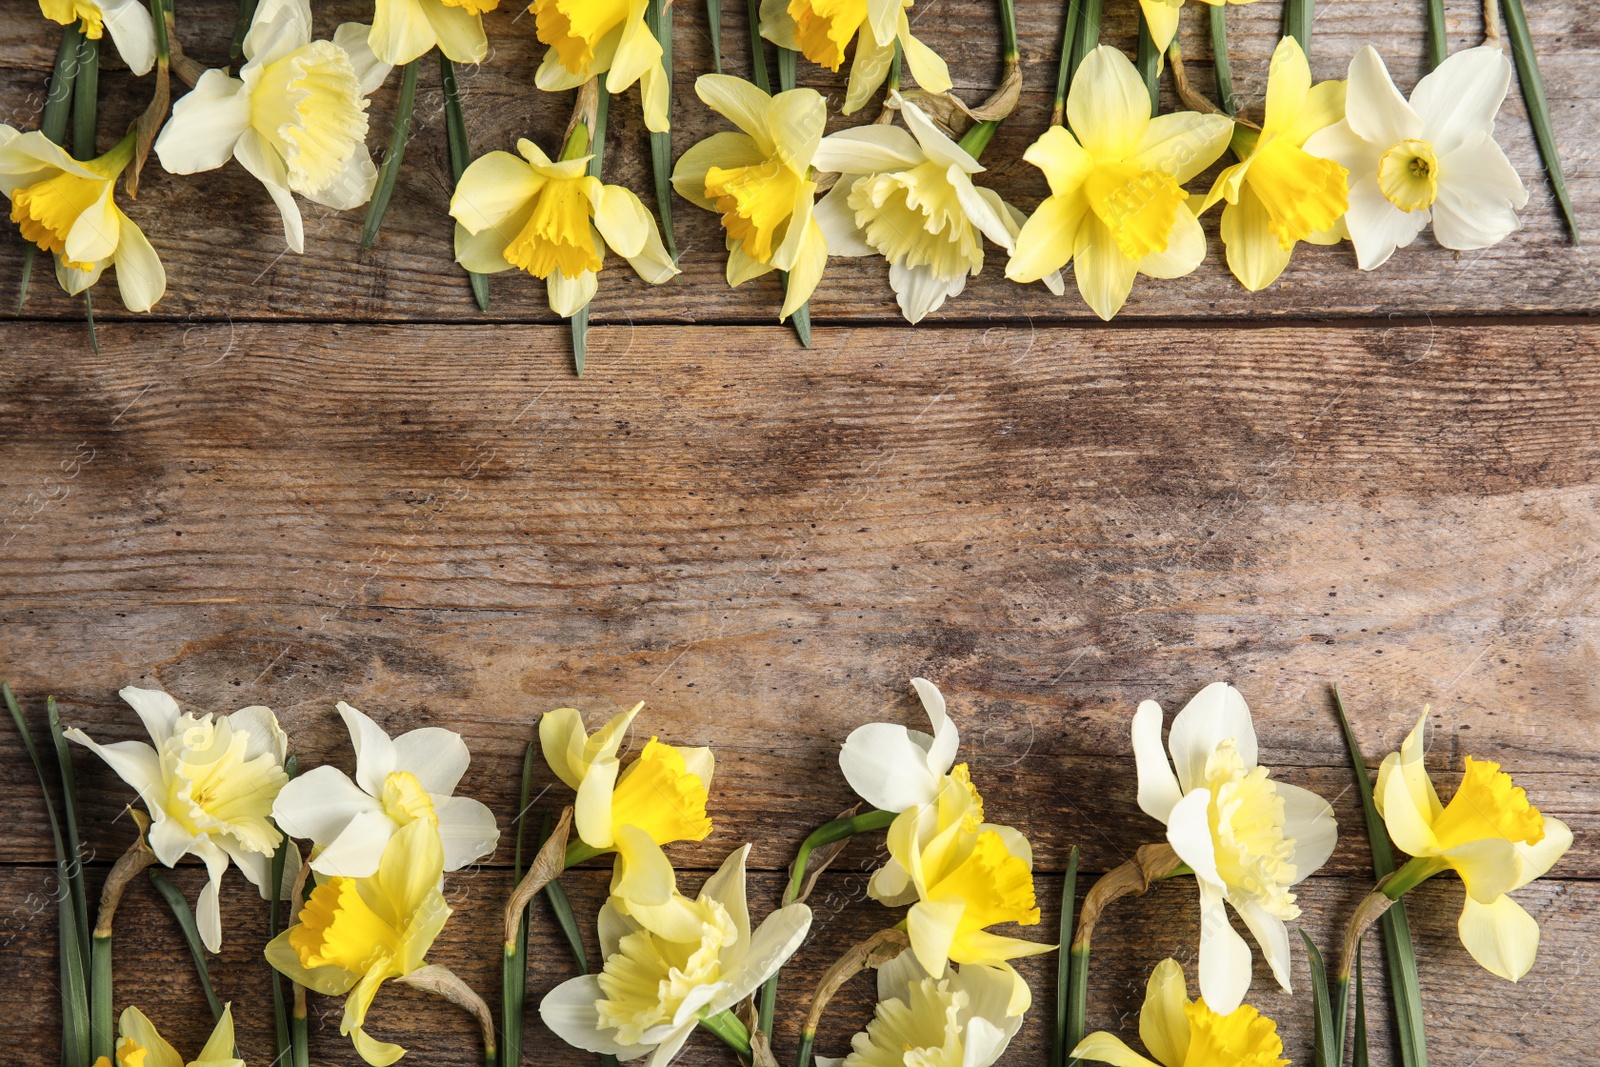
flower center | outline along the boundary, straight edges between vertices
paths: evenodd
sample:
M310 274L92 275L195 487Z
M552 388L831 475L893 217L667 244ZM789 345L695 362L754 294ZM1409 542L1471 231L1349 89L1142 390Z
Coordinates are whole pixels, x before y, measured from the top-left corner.
M1463 781L1433 826L1441 849L1445 851L1473 841L1501 837L1518 844L1537 845L1544 837L1544 820L1541 812L1530 804L1523 788L1515 786L1510 775L1500 770L1499 764L1466 757Z
M397 771L386 776L382 787L380 801L384 812L401 827L419 819L424 819L434 826L438 826L438 818L430 798L418 779L411 772Z
M1023 859L1010 853L998 831L988 830L979 834L970 853L948 872L927 886L927 899L958 899L967 904L957 930L957 937L1001 923L1013 922L1023 925L1036 925L1039 920L1031 871Z
M210 714L198 718L186 714L179 721L161 756L169 793L166 809L192 833L226 833L234 835L247 850L264 853L273 852L283 837L269 818L273 803L288 777L269 751L247 760L250 738L244 731L234 730L226 719L215 720Z
M1428 208L1437 196L1438 163L1430 143L1422 140L1405 140L1390 149L1379 159L1378 180L1381 191L1390 202L1403 211L1409 212Z
M613 793L612 820L614 831L625 825L632 825L644 830L658 844L702 840L711 833L712 824L706 813L708 790L698 775L689 771L682 755L677 749L652 738L636 761L624 770Z
M1189 1050L1181 1067L1287 1067L1289 1061L1283 1058L1283 1046L1274 1021L1263 1016L1251 1005L1243 1005L1227 1015L1222 1015L1209 1008L1203 998L1184 1005L1184 1012L1189 1022L1190 1036Z
M317 193L327 188L342 173L357 148L366 142L368 100L363 96L353 65L344 50L326 40L307 44L264 68L250 96L252 126L282 150L288 166L290 186L300 192Z
M1276 139L1260 145L1251 160L1245 180L1265 208L1268 218L1268 227L1285 251L1292 249L1295 243L1314 233L1330 229L1348 208L1347 170L1333 161L1314 156L1284 140Z
M1178 210L1188 195L1171 175L1126 163L1102 162L1091 171L1083 187L1089 205L1099 219L1110 231L1119 249L1126 258L1137 261L1152 253L1165 251L1168 246Z
M363 974L381 959L394 960L402 954L403 934L377 913L362 895L355 879L336 876L317 886L299 914L299 922L290 931L289 942L301 964L308 969L325 966L334 966L354 974Z
M66 241L73 227L106 193L107 180L58 172L28 187L16 189L12 195L11 220L18 224L24 238L46 251L59 255L64 253ZM64 260L67 266L82 270L91 270L93 265Z
M880 1002L866 1030L866 1042L855 1042L853 1054L846 1059L853 1067L961 1067L964 1063L964 1037L961 1016L970 1003L970 997L965 991L949 989L949 981L924 978L909 987L907 999L891 998Z
M796 23L796 41L800 44L802 54L809 60L836 72L842 64L845 48L869 16L867 0L790 0L787 10Z
M536 33L540 41L555 49L559 62L571 73L584 74L596 58L596 49L601 39L625 20L628 14L628 0L535 0L532 8L536 17Z
M1233 739L1221 742L1206 763L1206 783L1212 798L1208 809L1218 873L1230 890L1248 895L1274 915L1287 921L1298 917L1300 910L1295 904L1295 896L1288 888L1295 881L1294 840L1284 836L1285 804L1265 768L1258 766L1247 772Z
M576 279L586 271L601 270L602 259L594 238L591 220L590 186L596 179L580 174L576 177L548 178L535 195L534 208L524 226L508 245L504 256L508 262L544 280L557 269L568 279Z
M797 198L805 188L812 185L793 169L773 159L759 164L728 169L713 166L708 170L705 181L705 194L722 214L722 223L729 237L742 243L743 251L759 263L770 263L775 243L782 243L778 232L792 216Z
M907 171L871 175L859 179L852 185L847 202L868 242L891 262L911 266L931 265L939 277L951 277L970 272L975 274L983 264L982 248L952 186L945 176L945 168L930 160Z
M117 1067L145 1067L148 1050L132 1038L128 1037L122 1037L116 1047L116 1057ZM109 1060L103 1056L97 1062L95 1067L105 1063L109 1067Z
M644 929L627 935L618 942L618 951L606 959L598 981L604 996L595 1003L601 1027L617 1029L617 1040L624 1045L640 1044L646 1030L675 1021L680 1007L695 990L722 980L721 954L739 940L738 930L725 908L715 900L679 901L696 913L700 921L700 936L697 942L670 942Z

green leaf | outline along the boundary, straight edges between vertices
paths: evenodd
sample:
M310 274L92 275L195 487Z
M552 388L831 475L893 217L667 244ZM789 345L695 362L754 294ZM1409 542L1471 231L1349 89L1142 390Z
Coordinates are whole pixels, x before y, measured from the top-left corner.
M720 0L706 0L707 20L715 73L722 74L721 35L721 5Z
M1427 1058L1424 1022L1415 953L1405 903L1402 898L1390 906L1380 919L1400 1047L1402 1067L1427 1067ZM1375 876L1381 880L1396 869L1386 828L1373 800L1373 788L1366 766L1347 716L1339 688L1336 684L1332 689L1335 707L1351 758L1364 813Z
M1074 65L1075 44L1080 19L1081 5L1079 0L1066 0L1066 9L1061 50L1058 62L1056 89L1051 125L1060 125L1064 123L1065 102Z
M71 107L76 76L79 45L82 41L81 23L76 22L64 29L49 84L41 122L41 130L47 138L59 144L64 144L67 122ZM25 249L20 275L17 309L19 315L24 306L38 247L30 242Z
M379 172L363 228L362 248L370 248L375 241L393 195L407 144L415 103L420 59L414 59L404 67L398 101L388 151Z
M590 145L591 158L586 172L597 179L601 178L608 122L609 96L604 79L597 79L597 102L595 116L595 129L591 132ZM587 336L590 318L590 308L588 303L569 319L572 339L575 376L582 378L585 369L587 353Z
M1443 0L1427 0L1427 49L1428 67L1430 71L1438 67L1448 55L1448 47L1443 6Z
M1076 883L1080 849L1074 844L1069 853L1061 900L1056 996L1056 1010L1051 1051L1049 1062L1050 1067L1064 1067L1071 1049L1067 1044L1069 997L1071 978L1071 954L1068 948L1075 928Z
M1160 99L1159 80L1161 61L1161 51L1155 45L1146 19L1141 7L1139 17L1139 29L1136 59L1136 67L1150 97L1151 117L1158 115Z
M1342 1059L1334 1043L1331 1008L1326 971L1321 954L1303 928L1300 932L1305 945L1310 966L1314 1013L1314 1060L1316 1067L1342 1067Z
M199 933L193 913L186 899L161 870L152 868L149 872L150 881L167 902L178 924L190 951L198 978L214 1020L220 1020L224 1009L212 984L205 955L205 949Z
M230 58L236 66L243 57L242 49L244 40L254 19L259 0L240 0L238 16L233 37L230 44Z
M1296 39L1305 55L1309 58L1314 14L1314 0L1285 0L1283 15L1283 36L1292 36Z
M441 81L445 104L447 140L452 176L452 193L471 161L470 149L454 66L450 59L440 52ZM474 299L481 311L489 311L488 279L486 275L466 270Z
M1542 160L1559 206L1576 245L1581 243L1576 217L1564 175L1551 120L1549 107L1522 0L1502 0L1505 25L1523 94Z
M1237 116L1237 105L1234 95L1226 27L1226 3L1208 7L1210 32L1214 59L1215 76L1219 103L1223 111L1230 116Z
M288 1065L293 1063L288 1006L282 976L275 968L269 967L274 1013L276 1063ZM293 844L286 833L271 860L269 885L275 888L269 902L269 941L281 932L281 894L288 853ZM290 780L297 776L298 765L297 758L291 755L285 760L284 769Z
M517 941L509 952L503 952L502 1001L502 1038L500 1054L500 1067L520 1067L525 1005L529 923L528 908L523 908ZM520 883L523 873L523 848L535 761L538 745L530 742L525 749L521 780L520 806L512 822L516 825L513 884ZM549 836L548 822L541 838Z
M85 37L80 48L77 75L74 83L72 155L79 160L90 160L96 157L96 137L100 41Z
M1085 1061L1071 1056L1072 1052L1084 1038L1086 1027L1087 987L1090 956L1090 944L1081 946L1071 945L1068 954L1069 977L1066 1016L1066 1037L1063 1046L1069 1067L1078 1067Z
M116 1034L113 1015L112 960L112 936L95 934L92 938L90 980L91 1027L89 1055L91 1060L97 1063L102 1057L114 1061Z
M1353 1040L1352 1067L1370 1067L1369 1050L1361 956L1358 949L1355 961L1354 974L1356 993L1355 1026Z
M798 53L791 49L778 48L778 68L781 91L788 91L796 88ZM812 347L809 301L799 306L790 317L791 325L803 347L808 349ZM787 295L789 281L789 272L779 271L784 291ZM759 67L764 73L765 63L764 57Z
M82 872L84 851L79 827L76 783L71 751L63 730L55 697L50 695L47 699L47 720L53 744L62 788L63 810L62 814L64 839L69 856L74 858L71 893L85 969L89 964L90 934L86 889Z
M658 206L665 247L670 258L676 263L678 256L672 218L671 200L673 192L670 182L672 163L672 137L669 131L650 133L652 163ZM673 76L673 48L671 8L663 10L664 0L649 0L646 17L648 26L662 48L662 64L670 86ZM671 115L671 96L668 92L668 114Z
M754 83L764 92L771 93L772 87L766 59L764 41L760 32L760 0L747 0L747 9L751 42L751 52L752 70Z
M1082 62L1099 44L1102 4L1102 0L1082 0L1076 35L1068 71L1068 88L1070 93L1070 84Z

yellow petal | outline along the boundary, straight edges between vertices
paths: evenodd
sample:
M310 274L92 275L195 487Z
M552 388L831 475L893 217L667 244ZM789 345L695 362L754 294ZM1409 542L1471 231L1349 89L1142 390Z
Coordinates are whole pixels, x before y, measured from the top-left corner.
M1226 116L1185 111L1158 116L1150 120L1127 158L1128 163L1154 171L1169 174L1180 184L1190 180L1218 160L1227 148L1235 126Z
M1540 940L1540 930L1537 922L1518 904L1508 896L1502 896L1489 903L1480 903L1468 895L1458 922L1458 929L1462 943L1477 962L1491 973L1514 982L1527 973L1534 963Z
M754 139L745 133L719 132L692 145L677 161L671 179L674 189L678 194L697 206L709 210L716 210L715 201L706 196L706 175L714 167L728 169L760 165L768 158Z
M1067 102L1067 116L1072 131L1084 147L1099 161L1121 161L1132 152L1150 123L1150 97L1134 66L1120 50L1101 44L1085 58L1074 78Z
M524 159L503 150L486 154L473 161L462 174L450 203L449 214L474 234L502 224L511 216L526 208L545 181ZM515 235L517 229L511 229L502 239L507 242Z
M624 823L616 828L616 845L618 858L611 891L613 895L644 906L661 906L667 904L676 890L675 875L658 842L644 828Z
M813 220L807 220L802 243L790 269L787 289L780 315L780 321L786 319L811 297L822 277L828 256L827 243L819 225Z
M1066 196L1077 191L1094 166L1094 159L1063 126L1052 126L1024 152L1023 159L1041 169L1050 187L1051 193L1056 196Z
M1514 843L1502 838L1487 838L1461 844L1438 855L1457 872L1471 897L1483 903L1488 903L1508 892L1516 885L1521 869Z
M1074 1059L1087 1059L1111 1064L1115 1067L1164 1067L1139 1054L1114 1035L1103 1031L1089 1034L1070 1052ZM1165 1067L1182 1067L1181 1063L1169 1063Z
M1062 268L1074 255L1078 233L1088 211L1088 204L1080 189L1070 194L1051 196L1023 224L1016 239L1016 250L1006 266L1006 276L1011 280L1024 283L1036 281Z
M1237 204L1229 204L1223 210L1221 222L1221 236L1225 246L1227 262L1230 270L1241 284L1250 291L1258 291L1272 284L1288 265L1293 251L1284 249L1270 229L1267 214L1258 197L1246 186L1240 191Z
M906 14L902 11L899 16L900 27L898 37L906 64L920 87L927 92L936 93L948 92L953 86L946 62L927 45L911 34Z
M1150 31L1151 37L1156 46L1158 52L1164 54L1177 32L1182 1L1172 2L1165 0L1140 0L1140 7Z
M120 1037L131 1041L146 1053L143 1059L144 1067L182 1067L182 1059L173 1047L161 1036L152 1022L137 1007L129 1006L120 1015L118 1025Z
M582 757L586 736L580 712L574 708L560 708L546 713L541 717L538 728L542 754L551 771L567 786L575 790L579 787L588 769L588 764Z
M1086 213L1079 229L1073 258L1075 279L1081 296L1102 320L1110 321L1123 305L1131 291L1136 272L1136 263L1122 253L1108 228L1090 211Z
M1285 123L1278 131L1278 136L1291 144L1302 147L1311 135L1342 120L1345 115L1346 83L1341 80L1321 82L1311 87L1300 111L1293 121Z
M1296 121L1305 106L1312 82L1311 72L1306 57L1297 40L1292 36L1286 36L1281 39L1272 56L1269 72L1265 106L1264 136L1288 127Z
M420 56L436 44L436 37L423 7L424 0L376 0L371 30L369 34L369 46L380 61L395 66L403 65Z
M1185 1063L1189 1046L1189 1023L1184 1009L1188 1002L1185 977L1176 960L1169 958L1162 961L1151 973L1139 1019L1140 1040L1155 1058L1163 1063L1179 1067Z
M232 1052L235 1046L235 1030L230 1004L226 1005L222 1016L217 1022L208 1040L196 1060L200 1062L209 1061L236 1062Z

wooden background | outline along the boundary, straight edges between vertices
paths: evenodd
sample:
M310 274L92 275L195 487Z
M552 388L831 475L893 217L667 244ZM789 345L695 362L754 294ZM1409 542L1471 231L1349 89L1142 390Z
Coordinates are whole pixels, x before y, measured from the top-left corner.
M1219 246L1189 279L1139 282L1122 318L1102 327L1078 300L1004 282L1001 257L921 329L900 325L881 263L835 259L815 299L815 350L772 323L779 295L772 278L729 292L714 217L676 202L684 277L649 289L613 262L595 304L588 377L569 376L566 337L531 278L499 275L483 316L451 258L438 75L425 63L417 133L379 246L359 250L360 217L307 205L307 254L287 255L266 193L237 167L177 180L151 167L133 214L165 258L171 288L154 316L124 316L108 288L98 302L101 354L90 353L79 309L38 273L23 316L0 326L0 671L36 711L49 691L100 740L140 736L116 689L159 685L198 710L272 705L305 763L352 764L333 704L346 698L395 732L432 723L462 731L475 756L463 788L510 820L522 750L541 711L571 702L598 717L643 698L638 736L717 748L713 838L672 852L690 888L732 848L751 840L755 911L777 900L779 873L808 828L851 803L835 750L855 724L921 719L906 679L921 673L943 686L992 818L1019 825L1035 843L1043 921L1029 936L1052 940L1067 848L1102 872L1160 831L1137 810L1127 721L1140 698L1176 708L1207 681L1232 679L1254 707L1266 764L1333 799L1345 834L1331 863L1300 888L1306 931L1329 947L1371 878L1351 776L1326 691L1341 679L1370 763L1399 743L1423 704L1433 704L1430 768L1448 784L1466 753L1502 760L1542 808L1574 825L1577 845L1552 875L1519 894L1545 931L1538 965L1515 987L1476 969L1454 935L1460 884L1444 877L1412 896L1433 1059L1440 1066L1563 1065L1593 1060L1600 906L1597 539L1600 511L1600 291L1589 246L1575 247L1557 219L1514 88L1498 133L1533 194L1520 232L1495 249L1455 257L1424 236L1374 275L1357 272L1349 248L1302 247L1277 286L1250 296L1225 273ZM10 799L0 841L0 1004L13 1057L55 1061L52 855L35 784L10 730L1 730L0 781ZM1573 194L1587 234L1600 234L1596 0L1530 11ZM1134 1038L1144 976L1166 954L1191 963L1199 928L1193 886L1174 882L1111 914L1098 936L1090 1023ZM517 9L488 16L493 60L461 75L475 150L560 135L568 100L534 91L531 17ZM116 962L119 1000L139 1003L192 1055L210 1024L169 917L144 887L125 902ZM862 895L879 841L854 842L815 897L818 933L787 970L778 1053L786 1063L810 985L842 947L897 918ZM988 154L994 187L1030 210L1045 186L1017 157L1046 121L1062 6L1018 3L1028 91ZM1376 43L1407 90L1422 70L1422 3L1323 0L1315 26L1313 70L1336 78L1361 42ZM230 931L212 973L240 1016L246 1061L271 1061L262 906L236 873L223 903ZM509 879L507 850L447 885L458 913L435 955L497 1000L497 922ZM57 34L20 0L0 14L0 119L35 126ZM959 89L977 100L998 74L991 5L938 0L916 8L917 32L949 59ZM406 990L380 997L370 1029L440 1067L480 1062L465 1017ZM678 151L719 126L693 98L688 75L710 67L704 9L686 1L676 13ZM126 845L128 790L87 755L78 761L95 872ZM1258 107L1280 8L1268 2L1229 9L1239 99ZM1298 952L1294 998L1277 991L1259 963L1252 999L1278 1021L1293 1061L1310 1063L1310 1004ZM634 94L614 106L608 177L649 194L648 159ZM180 4L181 36L195 58L224 63L233 4ZM860 978L835 1002L817 1051L837 1055L870 1013L871 982ZM1039 1003L1006 1062L1042 1062L1054 958L1026 965ZM106 144L149 92L111 60L102 82ZM355 1065L334 1001L314 1001L314 1063ZM571 973L541 904L531 995ZM530 1021L529 1063L592 1064ZM722 44L729 72L749 70L741 5L729 2ZM1186 11L1184 43L1200 86L1211 83L1201 16ZM1480 42L1477 5L1450 4L1452 48ZM606 876L597 868L566 879L583 915L597 908ZM1133 4L1108 4L1105 40L1132 48ZM0 240L0 300L13 301L22 244ZM386 144L395 80L374 98L371 144ZM1394 1063L1380 986L1373 982L1377 1063ZM362 2L319 3L319 28L364 16ZM697 1037L682 1063L732 1062L712 1041ZM842 79L802 64L802 82L837 93ZM564 789L542 773L540 809L564 803Z

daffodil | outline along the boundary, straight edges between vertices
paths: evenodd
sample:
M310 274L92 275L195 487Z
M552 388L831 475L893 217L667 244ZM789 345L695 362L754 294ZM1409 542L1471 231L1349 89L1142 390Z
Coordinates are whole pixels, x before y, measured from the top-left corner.
M849 115L860 109L885 81L898 44L918 86L931 93L947 93L953 85L944 59L911 34L909 14L915 0L763 0L760 11L761 34L781 47L801 52L807 59L834 72L839 69L852 38L856 44L842 112Z
M336 707L347 728L356 756L355 781L336 767L323 765L298 776L279 792L271 810L279 826L293 837L309 839L316 845L309 866L318 874L362 879L375 873L392 837L412 821L425 821L436 828L442 841L444 871L455 871L488 857L497 846L499 833L493 812L478 800L452 795L470 763L470 754L459 733L428 726L391 738L363 712L342 701Z
M1268 769L1257 765L1258 744L1249 708L1238 690L1220 681L1204 688L1174 718L1168 738L1171 765L1161 745L1162 707L1154 701L1142 701L1132 721L1132 738L1138 777L1138 804L1145 813L1167 825L1167 842L1195 875L1201 903L1200 986L1204 1000L1226 1016L1240 1006L1251 982L1251 950L1229 922L1225 905L1232 907L1250 930L1281 987L1290 990L1290 942L1285 923L1301 914L1291 887L1319 869L1332 853L1337 837L1336 822L1328 802L1304 788L1272 780Z
M868 894L888 906L911 905L905 923L913 955L930 977L943 978L948 962L998 967L1011 979L1008 1014L1022 1014L1032 1000L1027 986L1007 961L1051 951L1056 947L996 934L987 928L1003 924L1035 925L1041 920L1034 893L1031 847L1024 836L1012 827L985 823L982 798L970 779L966 765L958 763L944 779L935 802L906 809L891 824L886 838L890 859L869 881Z
M215 170L234 158L265 186L281 213L286 242L296 254L304 251L303 221L294 194L337 210L348 210L369 201L378 176L366 146L368 96L381 85L392 68L376 59L367 43L368 26L348 22L337 28L332 41L313 41L309 0L262 0L242 47L246 62L234 78L223 70L206 70L190 92L178 100L154 147L163 168L176 175Z
M606 74L606 90L614 96L639 83L647 129L660 133L669 130L670 81L662 64L663 50L645 20L649 0L533 0L530 9L536 16L536 36L548 48L534 79L538 88L548 91L573 90L596 76Z
M915 677L911 682L931 723L932 735L891 723L870 723L854 729L841 747L839 762L845 778L858 795L875 808L896 813L936 801L954 762L959 742L958 730L947 714L945 701L939 689L929 680Z
M1498 47L1484 46L1455 52L1420 80L1408 101L1399 94L1379 54L1367 45L1350 61L1345 119L1310 136L1305 151L1338 161L1350 172L1349 209L1344 219L1362 270L1377 269L1398 249L1408 246L1431 218L1435 240L1446 249L1469 250L1492 246L1520 227L1517 210L1527 205L1528 192L1494 137L1495 117L1508 91L1512 67Z
M1180 12L1185 0L1139 0L1141 10L1159 55L1164 54L1177 34ZM1254 0L1202 0L1211 7L1221 7L1225 4L1250 4Z
M841 1059L817 1056L817 1067L989 1067L997 1061L1022 1024L1023 1016L1007 1013L1013 984L1005 971L973 965L950 969L942 979L931 978L908 950L878 969L877 978L878 1000L872 1021L851 1039L852 1053Z
M407 64L436 46L445 57L456 63L478 64L487 57L487 40L482 24L482 14L498 7L499 0L377 0L369 40L371 50L382 62L395 66Z
M592 300L608 246L626 259L638 275L650 284L661 284L680 273L665 249L655 221L635 193L619 185L606 185L586 172L590 155L551 161L532 141L518 140L519 155L494 151L474 161L463 173L451 201L450 214L456 219L455 244L457 261L470 271L487 274L517 268L546 281L549 304L557 314L570 318Z
M118 1026L119 1038L115 1047L115 1067L185 1067L185 1062L173 1046L163 1038L154 1025L137 1007L129 1006L119 1015ZM245 1067L244 1061L234 1056L235 1038L230 1003L224 1009L203 1049L194 1060L188 1061L187 1067ZM92 1067L112 1067L112 1057L101 1056Z
M152 820L147 840L158 861L169 867L188 854L205 862L210 880L197 899L196 918L202 940L213 953L220 950L222 934L218 898L221 881L231 861L268 898L282 889L270 884L270 860L284 837L270 819L274 800L288 779L283 767L288 740L270 709L255 705L227 715L185 713L166 692L126 687L119 694L138 714L152 742L130 741L99 745L76 727L65 731L66 737L98 754L144 801Z
M1095 1060L1119 1067L1289 1067L1275 1023L1249 1005L1241 1005L1226 1013L1217 1011L1203 998L1190 1002L1182 969L1174 959L1163 960L1151 974L1139 1019L1140 1038L1151 1058L1140 1055L1115 1035L1102 1031L1089 1034L1070 1054L1075 1058Z
M0 189L11 200L11 219L19 225L24 239L55 255L57 278L63 289L74 296L94 285L108 267L115 267L122 302L129 311L146 312L164 295L167 280L160 259L140 228L114 202L114 185L134 156L134 137L131 133L104 155L88 161L78 161L39 131L22 132L0 123Z
M893 93L890 100L900 111L910 132L893 126L878 124L845 130L823 139L814 161L819 169L841 172L832 190L816 205L815 217L827 240L830 255L882 255L890 263L890 280L905 319L915 324L964 289L968 277L980 274L984 261L984 236L1011 253L1023 217L991 190L975 185L971 176L984 169L971 154L939 130L917 106ZM1057 295L1064 291L1059 272L1044 279Z
M579 711L565 707L545 714L539 724L540 746L551 771L578 794L574 809L574 828L588 854L613 851L618 855L612 893L643 905L662 905L672 897L672 871L660 847L678 841L703 841L713 828L705 810L714 769L714 757L709 748L675 748L652 737L635 760L623 769L618 753L642 704L613 718L592 736L586 734Z
M720 132L694 145L678 160L671 181L678 194L701 208L721 214L728 252L727 279L731 287L780 268L791 273L780 319L786 318L810 298L825 268L829 244L812 214L816 186L813 162L826 123L826 107L821 95L811 89L797 89L770 96L744 80L724 75L704 75L696 80L696 91L704 103L733 122L742 132Z
M1373 798L1395 844L1414 858L1394 876L1407 887L1447 869L1457 871L1467 891L1458 926L1462 943L1481 966L1498 976L1515 982L1533 966L1540 939L1538 923L1508 895L1544 874L1571 848L1573 833L1563 821L1542 814L1497 763L1466 757L1463 777L1448 805L1442 805L1424 765L1423 736L1427 715L1426 710L1397 753L1388 754L1381 766Z
M1234 134L1234 143L1242 152L1241 160L1220 173L1201 209L1202 213L1220 200L1228 202L1222 213L1221 233L1230 270L1246 288L1255 292L1272 284L1286 267L1297 242L1304 240L1319 244L1336 244L1343 229L1337 225L1349 205L1348 172L1339 163L1310 154L1303 146L1310 135L1339 121L1344 115L1345 82L1327 81L1313 85L1307 60L1294 36L1285 36L1274 51L1268 79L1265 120L1258 135L1241 128Z
M1080 294L1101 319L1110 320L1125 303L1137 274L1170 279L1191 273L1205 257L1205 239L1182 185L1215 161L1227 147L1233 124L1226 116L1185 111L1150 118L1149 95L1131 62L1118 50L1102 44L1084 60L1073 81L1066 106L1070 129L1052 126L1023 155L1044 172L1051 193L1022 227L1006 275L1016 282L1034 282L1072 262Z
M44 16L63 26L81 24L84 36L92 40L101 40L108 29L118 53L133 75L142 76L152 69L156 56L156 44L153 20L149 10L141 0L40 0L40 9Z
M296 983L324 995L346 997L341 1033L350 1036L359 1055L374 1067L388 1067L405 1053L400 1046L374 1040L363 1030L366 1013L383 981L407 976L425 966L427 953L452 912L440 889L445 855L437 828L425 818L407 823L389 840L376 873L362 878L335 876L319 882L291 926L272 940L264 951L272 966Z
M599 975L586 975L563 982L543 998L539 1010L546 1025L558 1036L575 1047L628 1060L649 1055L651 1067L667 1067L699 1022L725 1011L751 995L799 948L811 926L811 910L802 903L790 904L769 914L752 932L746 894L747 844L730 855L692 901L676 895L670 927L657 925L648 911L620 910L615 897L600 909L598 925L603 967ZM681 919L686 915L693 920L686 929Z

